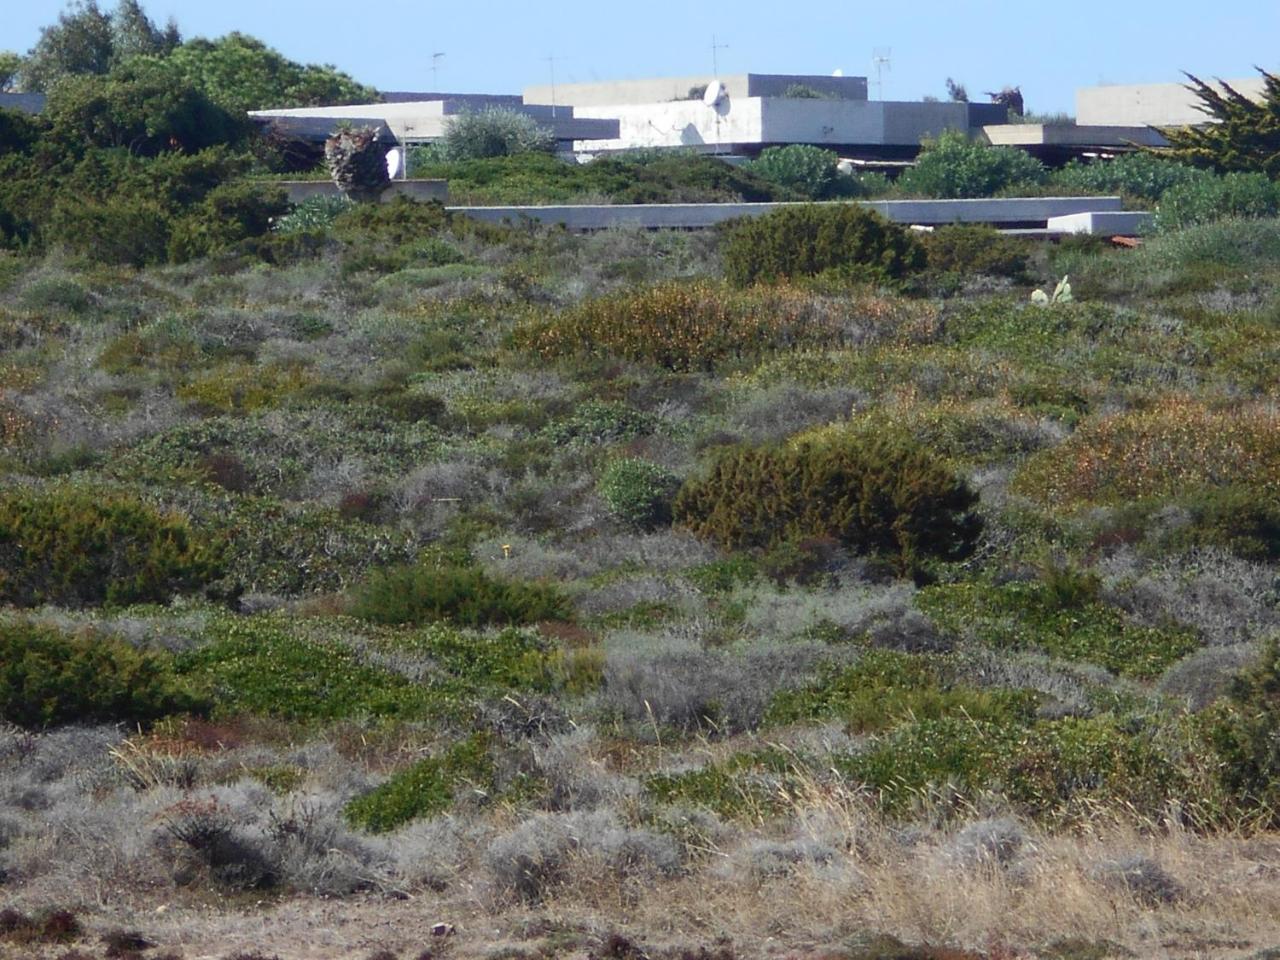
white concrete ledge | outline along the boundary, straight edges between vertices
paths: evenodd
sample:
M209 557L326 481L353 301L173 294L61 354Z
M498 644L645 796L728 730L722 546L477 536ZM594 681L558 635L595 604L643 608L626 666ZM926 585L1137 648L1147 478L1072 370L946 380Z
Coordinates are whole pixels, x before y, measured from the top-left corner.
M1049 219L1047 226L1050 231L1062 234L1091 234L1109 236L1135 236L1147 232L1153 223L1154 214L1144 211L1095 211L1054 217Z
M620 226L632 226L649 229L705 229L734 218L760 216L788 206L804 206L796 203L707 203L699 204L575 205L534 206L455 206L450 210L482 221L494 223L530 221L546 224L559 224L572 231L588 231ZM994 225L1047 226L1051 218L1081 213L1122 211L1120 197L1035 197L1003 199L856 201L898 223L936 226L957 223L982 223Z

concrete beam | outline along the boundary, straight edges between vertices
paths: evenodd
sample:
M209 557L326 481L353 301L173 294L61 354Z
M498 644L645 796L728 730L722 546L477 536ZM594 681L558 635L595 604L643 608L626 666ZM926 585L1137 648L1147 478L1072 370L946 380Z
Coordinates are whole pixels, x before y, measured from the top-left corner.
M1086 234L1108 236L1137 236L1149 231L1154 222L1154 214L1146 211L1094 211L1053 217L1046 222L1049 231L1061 234Z
M735 218L760 216L787 206L803 206L789 203L711 203L703 204L671 204L450 207L452 211L486 222L496 223L529 221L560 225L572 231L588 231L624 226L652 229L705 229ZM1051 218L1078 213L1121 211L1120 197L1036 197L969 200L858 201L861 205L875 210L896 223L937 226L960 223L979 223L1016 226L1037 225L1046 226Z

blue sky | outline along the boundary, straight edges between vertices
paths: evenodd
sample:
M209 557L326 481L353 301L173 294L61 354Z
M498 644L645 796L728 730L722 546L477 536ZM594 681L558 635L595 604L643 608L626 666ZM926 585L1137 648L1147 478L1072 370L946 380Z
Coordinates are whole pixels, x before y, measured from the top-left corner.
M1254 65L1279 70L1280 0L1241 0L1218 4L1177 0L1074 0L1067 2L992 0L968 3L717 0L713 2L583 0L531 3L468 0L352 3L348 0L143 0L147 10L157 21L175 16L185 36L217 36L235 29L255 35L296 60L332 63L380 89L432 89L431 54L440 51L438 87L455 91L518 92L527 84L546 82L553 54L557 80L566 82L711 72L713 34L724 47L718 51L720 72L759 72L872 74L872 49L891 47L891 63L883 78L885 99L917 99L926 94L942 96L948 75L966 84L971 96L1008 84L1021 84L1029 110L1074 112L1074 89L1092 84L1176 81L1182 68L1207 76L1250 76ZM3 0L0 47L25 52L65 6L60 0Z

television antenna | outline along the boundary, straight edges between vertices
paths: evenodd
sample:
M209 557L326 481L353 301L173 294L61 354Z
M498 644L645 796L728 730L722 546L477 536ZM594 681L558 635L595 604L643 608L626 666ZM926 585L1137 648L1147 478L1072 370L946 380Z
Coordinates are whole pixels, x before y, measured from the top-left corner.
M713 33L712 37L711 48L713 63L713 76L718 78L719 74L718 63L718 51L721 49L729 49L729 44L718 44L716 35Z
M874 47L872 54L872 63L876 76L876 99L884 100L883 87L883 74L891 70L891 57L892 51L890 47Z
M445 52L433 52L431 56L432 88L433 92L439 93L438 77L439 61L446 56Z
M556 119L556 90L555 67L556 62L565 60L566 58L551 54L542 59L549 64L551 98L552 118Z

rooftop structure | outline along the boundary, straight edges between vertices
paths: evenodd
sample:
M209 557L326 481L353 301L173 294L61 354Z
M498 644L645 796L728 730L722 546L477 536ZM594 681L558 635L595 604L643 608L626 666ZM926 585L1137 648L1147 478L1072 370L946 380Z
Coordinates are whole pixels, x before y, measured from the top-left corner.
M675 101L700 101L704 89L713 82L720 82L729 98L766 97L784 97L801 87L827 98L843 100L868 100L868 89L866 77L836 77L824 75L749 74L716 77L710 74L676 77L624 80L620 81L529 86L524 91L524 103L553 103L584 107L627 105L646 105Z
M834 148L845 154L863 157L912 157L918 151L921 139L953 128L969 132L1005 120L1005 108L987 104L874 101L850 99L809 99L752 96L735 98L730 94L713 107L700 100L574 107L578 117L616 118L619 130L615 138L582 138L574 146L582 152L605 152L635 148L690 147L708 152L754 154L769 146L802 143Z
M566 146L579 139L617 137L618 121L606 118L577 118L572 107L526 104L513 105L500 98L475 97L468 98L347 105L330 107L309 107L251 111L250 116L263 123L271 123L293 135L309 139L323 139L332 133L337 122L342 121L378 127L384 139L400 142L423 142L442 138L450 117L486 106L501 106L527 115L553 130L557 140Z
M1169 127L1206 123L1206 115L1197 109L1199 98L1187 85L1178 83L1133 85L1108 85L1083 88L1077 91L1076 104L1077 123L1084 126ZM1230 86L1245 96L1261 100L1264 94L1264 80L1259 77L1226 81Z

